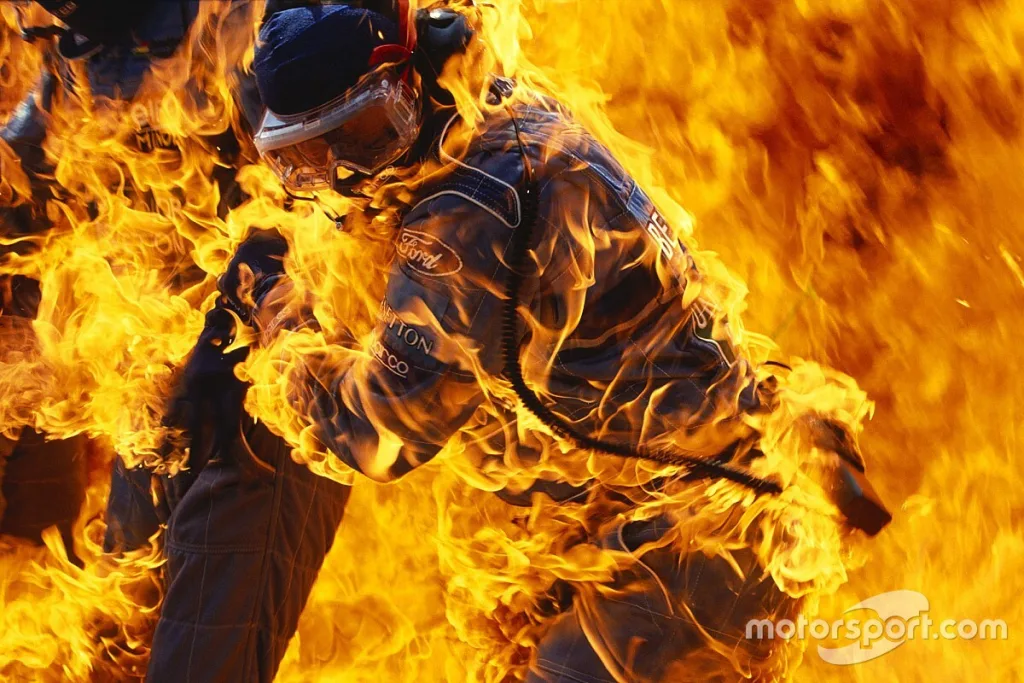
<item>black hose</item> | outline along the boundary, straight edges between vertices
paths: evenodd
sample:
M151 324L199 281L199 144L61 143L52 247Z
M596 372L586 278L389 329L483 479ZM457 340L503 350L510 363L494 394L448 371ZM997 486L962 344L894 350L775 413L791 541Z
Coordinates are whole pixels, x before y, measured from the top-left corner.
M648 448L641 445L608 442L580 432L546 406L526 384L519 361L518 320L517 310L524 276L522 270L539 216L539 188L522 138L518 120L509 107L524 165L524 181L521 219L513 237L508 258L508 274L505 285L505 305L502 328L502 342L504 373L525 408L544 423L556 435L573 443L578 447L620 457L648 460L667 465L686 467L695 475L707 479L725 479L745 486L760 494L778 494L783 490L777 482L761 478L727 465L665 448Z

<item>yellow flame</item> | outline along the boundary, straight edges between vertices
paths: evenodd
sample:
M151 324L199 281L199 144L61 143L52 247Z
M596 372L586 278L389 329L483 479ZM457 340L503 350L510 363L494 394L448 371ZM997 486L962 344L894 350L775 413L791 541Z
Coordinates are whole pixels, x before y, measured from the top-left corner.
M1019 454L1024 287L1020 187L1024 12L1010 0L830 0L826 2L494 0L470 10L482 41L444 73L466 122L451 144L456 154L488 109L481 89L487 73L515 75L522 86L556 94L639 181L693 252L702 275L699 291L729 323L731 335L753 362L783 353L803 358L779 379L780 409L756 422L766 456L757 468L793 484L782 497L756 499L728 484L667 491L628 512L639 520L670 511L679 519L668 542L723 556L753 546L766 572L809 613L833 618L864 597L902 588L925 592L937 617L1005 619L1012 635L1023 620L1017 596L1024 587ZM221 219L212 171L220 162L208 137L238 125L230 94L233 67L250 60L258 6L241 19L220 2L207 2L186 45L157 68L131 106L69 96L54 113L47 151L64 194L45 208L57 226L27 256L9 257L2 268L41 279L45 298L32 331L12 330L0 361L0 433L31 426L58 437L84 433L108 443L125 461L176 470L188 460L161 457L162 419L173 371L190 351L213 299L214 280L251 227L278 228L293 246L285 264L301 295L311 294L323 332L286 335L250 358L242 372L255 382L246 406L296 446L296 455L321 474L349 482L353 474L321 450L300 411L289 405L293 377L311 367L355 367L365 350L326 344L344 335L364 342L372 329L392 254L395 213L361 214L350 201L322 198L347 219L345 232L309 202L285 209L285 196L266 168L246 165L239 177L249 201ZM524 413L515 428L533 428L545 457L531 464L488 444L494 413L511 398L507 388L482 377L490 402L438 459L395 484L380 487L359 478L344 522L286 658L278 680L500 680L520 674L546 624L541 598L561 578L593 589L631 559L567 541L588 510L537 501L528 510L511 509L491 493L554 473L573 483L597 476L609 484L649 480L649 468L573 453ZM99 670L129 674L145 666L145 627L154 617L151 570L161 562L153 550L110 566L97 547L104 485L95 483L76 535L85 570L70 565L52 535L45 550L14 545L0 559L0 674L13 680L87 680ZM802 644L765 666L765 676L813 680L885 679L1013 680L1024 674L1012 642L915 641L878 660L852 668L830 667ZM898 510L893 527L868 545L841 536L833 511L811 483L821 455L806 445L795 425L809 412L828 414L860 431L872 481ZM10 112L40 72L42 52L16 38L13 6L0 6L0 112ZM27 201L29 187L10 150L0 142L0 202ZM148 124L168 135L176 148L141 154L136 137ZM437 168L425 168L380 190L405 198ZM562 333L533 326L537 343L556 343ZM532 382L543 380L546 368L527 368Z

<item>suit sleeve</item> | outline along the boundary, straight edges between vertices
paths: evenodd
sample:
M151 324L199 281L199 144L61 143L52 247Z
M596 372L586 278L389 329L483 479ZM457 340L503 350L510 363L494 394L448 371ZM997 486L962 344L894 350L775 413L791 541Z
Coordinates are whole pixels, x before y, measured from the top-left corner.
M16 108L9 119L0 130L0 139L7 143L20 161L25 172L35 181L41 176L48 174L51 170L45 158L43 144L47 136L47 125L57 86L57 78L52 72L45 70L34 88Z
M51 196L52 166L47 159L43 148L48 132L49 116L53 106L58 80L52 72L45 70L34 88L15 109L10 117L0 129L0 222L0 236L11 237L42 232L51 226L44 209L46 200ZM21 175L11 166L18 165L28 186L19 186L10 180ZM23 195L19 202L17 194Z
M457 196L438 196L410 213L397 237L397 253L370 346L344 369L315 373L304 388L313 401L308 408L320 440L344 462L377 481L389 481L432 459L486 399L483 378L500 373L501 290L504 279L503 253L508 249L514 231L493 214Z

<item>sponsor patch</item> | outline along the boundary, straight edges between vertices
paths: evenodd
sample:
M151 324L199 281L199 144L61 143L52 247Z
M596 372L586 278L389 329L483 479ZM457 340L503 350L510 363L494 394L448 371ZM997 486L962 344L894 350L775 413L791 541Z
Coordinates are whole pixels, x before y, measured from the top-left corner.
M138 150L144 153L150 153L158 149L171 150L179 150L177 141L173 135L162 130L151 122L159 119L158 105L154 104L146 105L138 102L132 105L130 114L135 128L134 141Z
M177 143L173 135L159 130L151 126L147 126L135 132L135 142L139 150L144 153L149 153L158 149L171 150L178 150Z
M416 272L431 277L443 277L455 274L462 270L463 266L462 260L454 249L432 235L418 231L403 229L399 235L397 246L398 254L403 258L406 265Z
M647 231L657 244L661 252L667 260L671 260L678 254L680 249L667 223L657 210L654 210L650 216L646 227Z
M724 345L714 338L715 312L711 305L702 301L696 301L693 305L691 316L693 333L695 337L709 345L726 365L732 366L738 360L731 346L728 342Z
M679 241L675 237L665 218L654 208L649 215L645 228L646 232L652 238L677 280L681 283L685 283L696 274L696 265Z
M416 349L426 355L431 356L434 346L434 340L423 334L417 327L410 325L401 319L385 299L381 303L379 315L381 321L387 325L389 331L409 347Z
M381 341L374 341L371 347L371 351L375 358L386 368L391 372L401 378L408 379L410 368L409 364L391 351Z

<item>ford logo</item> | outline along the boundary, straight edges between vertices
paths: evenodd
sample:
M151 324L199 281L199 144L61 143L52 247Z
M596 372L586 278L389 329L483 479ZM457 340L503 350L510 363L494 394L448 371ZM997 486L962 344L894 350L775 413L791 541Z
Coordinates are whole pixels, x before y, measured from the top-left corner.
M403 229L400 234L397 245L398 253L412 270L423 275L434 277L444 277L458 273L463 268L463 262L455 250L432 235L418 231Z

